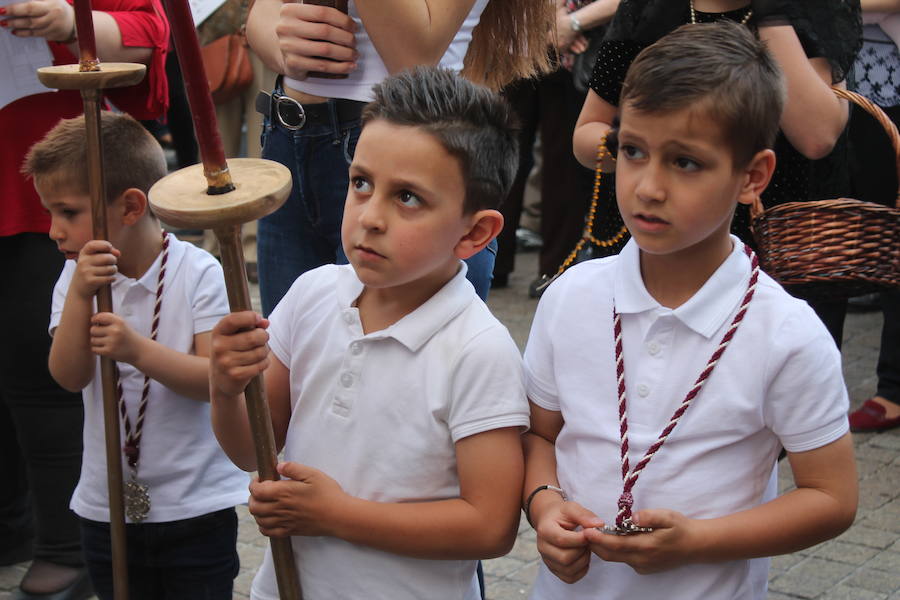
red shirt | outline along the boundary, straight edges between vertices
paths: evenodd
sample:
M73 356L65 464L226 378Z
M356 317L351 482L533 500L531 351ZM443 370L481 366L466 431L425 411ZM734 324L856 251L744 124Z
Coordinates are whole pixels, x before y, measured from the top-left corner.
M43 93L24 97L0 109L0 209L0 236L9 236L26 232L48 233L51 220L41 205L32 181L24 177L20 171L25 155L32 145L41 139L60 119L76 117L84 112L80 92L68 90ZM168 104L168 90L165 72L165 59L168 46L169 28L160 0L93 0L92 9L108 12L118 24L124 46L153 48L145 78L137 86L107 90L105 96L117 107L139 119L151 119L163 114ZM62 43L48 42L55 64L77 63L78 59Z

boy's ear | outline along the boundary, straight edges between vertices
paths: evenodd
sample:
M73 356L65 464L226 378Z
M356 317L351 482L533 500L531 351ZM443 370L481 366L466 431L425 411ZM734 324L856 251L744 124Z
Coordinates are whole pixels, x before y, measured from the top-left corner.
M455 248L455 253L458 258L463 259L469 258L487 246L502 230L504 219L499 211L492 209L485 209L475 212L471 217L471 225L469 231L460 240Z
M774 151L770 149L765 149L758 152L742 170L745 176L745 180L741 189L738 201L742 204L752 205L755 200L761 195L768 185L770 181L775 168L776 160Z
M121 217L123 225L133 225L139 221L146 213L148 208L148 199L145 193L139 189L135 188L127 188L115 202L121 206Z

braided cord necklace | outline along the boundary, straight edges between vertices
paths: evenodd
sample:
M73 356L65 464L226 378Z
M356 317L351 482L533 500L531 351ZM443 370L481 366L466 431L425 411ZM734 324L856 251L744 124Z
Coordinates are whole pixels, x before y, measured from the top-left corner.
M618 408L623 487L623 491L618 501L618 510L615 527L603 527L602 532L620 535L625 535L652 531L652 529L635 525L632 519L633 496L631 492L641 473L663 445L707 380L742 322L757 285L760 270L757 255L746 245L744 249L751 263L751 274L746 292L739 308L731 324L704 369L655 442L649 447L641 460L631 469L629 463L628 452L629 448L626 393L622 341L621 316L613 306L613 320L618 398Z
M140 455L140 445L149 395L150 379L145 373L136 421L133 428L130 421L124 398L124 394L117 366L115 370L117 383L116 387L119 411L123 424L125 435L123 451L131 472L131 479L124 483L125 514L135 523L141 523L149 513L151 505L148 486L136 480ZM169 238L163 231L161 258L151 325L150 339L156 341L158 333L166 267L168 256Z

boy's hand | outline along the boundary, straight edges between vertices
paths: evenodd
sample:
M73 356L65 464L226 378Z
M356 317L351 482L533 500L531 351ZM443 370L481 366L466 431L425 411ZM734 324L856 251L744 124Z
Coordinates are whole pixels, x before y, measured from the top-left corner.
M210 388L227 396L236 396L242 393L251 379L266 369L269 363L267 342L269 337L265 329L270 323L251 310L228 314L212 329L210 355Z
M358 53L355 49L356 43L354 34L357 28L351 17L332 7L286 2L281 6L279 23L275 26L284 65L284 74L295 79L304 79L309 71L314 71L345 74L355 70Z
M639 511L635 516L635 525L654 528L653 532L621 536L603 533L595 529L584 530L585 536L589 543L591 551L605 561L626 563L638 573L645 574L668 570L692 562L697 521L688 518L679 512L661 509Z
M64 0L31 0L6 5L6 19L2 21L4 27L8 29L15 35L21 37L43 37L49 41L67 41L74 36L75 31L73 7Z
M104 285L111 284L117 271L117 259L120 255L119 251L112 246L110 242L103 240L91 240L84 245L79 254L75 271L70 286L72 290L84 299L90 299L95 295L98 289Z
M256 520L261 534L271 537L334 535L329 525L334 523L333 515L340 502L349 498L336 481L321 471L307 466L292 462L278 463L277 470L285 479L278 481L261 481L257 478L250 485L251 498L249 502L249 510Z
M537 535L537 548L549 570L565 583L575 583L586 575L590 564L591 552L584 531L591 528L602 526L603 522L587 509L572 501L557 503L545 510L540 516L535 528Z
M134 365L139 355L139 344L144 338L136 332L119 316L112 313L104 312L93 315L91 319L90 338L91 349L95 354L111 358L117 361Z

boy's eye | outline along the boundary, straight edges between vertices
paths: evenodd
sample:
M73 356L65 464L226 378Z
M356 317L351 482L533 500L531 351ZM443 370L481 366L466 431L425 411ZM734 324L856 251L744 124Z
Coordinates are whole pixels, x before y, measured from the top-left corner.
M354 190L361 193L370 193L372 189L371 185L365 178L356 176L351 179L351 184Z
M700 169L700 164L694 160L686 157L680 157L674 160L676 166L680 169L686 171L695 171Z
M402 205L408 207L418 207L422 205L420 198L411 192L407 191L404 191L399 194L399 198Z
M639 149L635 146L628 144L621 144L619 148L619 153L628 159L634 160L635 159L639 159L644 157L644 153Z
M70 209L63 209L62 212L63 216L69 219L73 218L79 214L78 211L77 211Z

